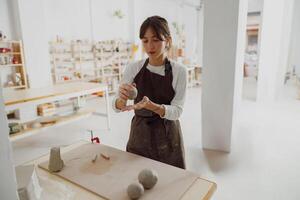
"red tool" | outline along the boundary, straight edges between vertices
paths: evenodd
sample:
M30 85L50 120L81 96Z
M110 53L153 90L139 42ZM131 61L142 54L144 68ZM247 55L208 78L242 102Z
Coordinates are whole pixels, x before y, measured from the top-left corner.
M91 141L93 144L95 140L95 143L100 143L100 141L99 137L93 137L93 131L91 130L89 130L91 134Z

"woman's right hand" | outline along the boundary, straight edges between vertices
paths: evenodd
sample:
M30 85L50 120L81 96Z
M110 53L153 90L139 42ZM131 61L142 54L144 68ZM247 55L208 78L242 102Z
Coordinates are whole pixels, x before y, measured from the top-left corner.
M136 86L136 84L134 83L130 84L121 84L119 87L119 98L120 98L125 101L127 101L129 98L129 96L131 92Z

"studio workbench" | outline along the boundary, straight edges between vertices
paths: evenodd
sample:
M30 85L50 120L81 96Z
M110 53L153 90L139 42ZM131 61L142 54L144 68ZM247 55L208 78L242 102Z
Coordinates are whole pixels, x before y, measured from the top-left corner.
M65 165L62 171L55 173L51 173L47 170L49 155L45 155L26 164L34 164L43 190L42 195L42 199L46 199L59 198L54 194L66 194L62 199L83 200L81 199L98 200L129 200L126 192L127 186L131 183L137 180L137 175L140 170L144 168L150 168L156 170L158 174L158 181L155 187L150 190L146 190L140 200L158 199L163 200L209 200L216 189L216 184L208 180L201 178L195 173L165 164L146 158L120 150L101 144L93 144L86 141L80 141L71 145L61 149L61 155ZM108 160L98 157L96 163L92 163L91 160L96 153L103 153L111 157Z

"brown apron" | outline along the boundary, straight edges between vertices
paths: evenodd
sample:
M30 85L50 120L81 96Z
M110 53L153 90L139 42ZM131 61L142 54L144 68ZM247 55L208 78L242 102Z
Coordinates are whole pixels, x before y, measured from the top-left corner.
M132 120L130 134L126 150L129 152L133 153L171 165L185 169L184 150L179 120L171 120L163 119L157 114L151 111L144 109L139 110L135 110L135 115ZM160 104L170 105L171 102L175 94L172 84L173 77L172 72L172 67L169 61L166 58L165 65L165 76L150 72L147 67L149 60L147 59L142 68L134 79L138 90L138 95L134 102L135 103L141 101L144 96L146 96L155 103Z

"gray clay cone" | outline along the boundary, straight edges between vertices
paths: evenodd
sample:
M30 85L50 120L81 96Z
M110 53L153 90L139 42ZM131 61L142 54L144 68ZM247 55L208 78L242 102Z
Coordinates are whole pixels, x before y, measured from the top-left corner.
M58 172L63 168L64 164L62 158L61 160L60 149L59 147L53 147L52 149L51 147L50 154L49 163L48 168L50 172Z

